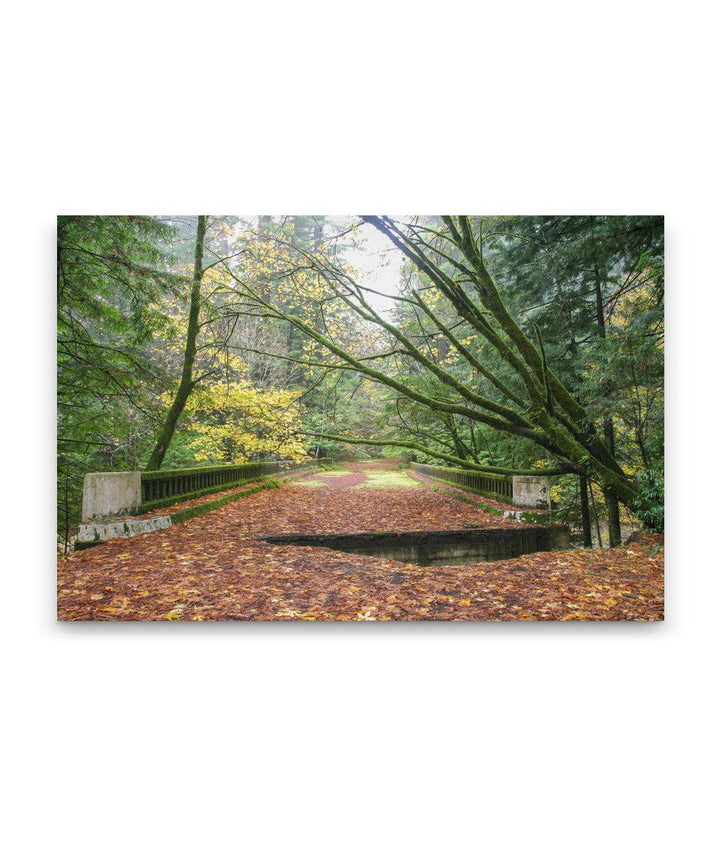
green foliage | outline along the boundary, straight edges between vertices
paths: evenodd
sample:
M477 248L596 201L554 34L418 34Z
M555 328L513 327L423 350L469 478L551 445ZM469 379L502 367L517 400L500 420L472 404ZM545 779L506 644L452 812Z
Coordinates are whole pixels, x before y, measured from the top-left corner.
M506 314L536 350L542 342L543 365L527 364L541 391L540 400L527 391L509 356L527 358L522 341L498 321L497 306L485 305L490 286L472 271L458 274L457 263L473 266L473 249L449 239L463 218L418 217L396 225L454 286L444 291L426 269L408 260L397 280L399 300L376 316L373 297L344 255L358 231L319 217L296 217L243 220L208 218L192 391L163 460L163 467L194 469L196 464L253 461L277 455L303 460L314 454L366 459L369 447L344 444L343 435L413 443L416 448L376 446L372 453L396 456L402 448L411 459L435 463L439 454L452 466L494 470L561 469L569 460L597 483L609 479L588 436L602 437L610 420L614 434L612 460L620 467L626 505L639 485L638 513L649 528L662 527L663 339L663 248L662 217L501 217L465 218ZM58 495L61 523L79 518L81 477L89 470L137 469L148 456L180 377L188 313L188 288L195 238L195 217L167 222L148 217L65 217L58 220ZM559 481L553 496L560 517L578 516L576 476ZM551 412L559 403L551 375L577 403L583 417L568 416L574 435ZM482 332L482 319L491 319L490 337ZM483 400L503 409L487 411ZM491 344L496 333L503 347Z
M150 434L149 414L153 395L164 387L166 379L162 366L151 357L153 342L168 329L167 319L159 304L178 289L178 280L171 268L172 228L151 217L99 217L65 216L58 218L57 253L57 407L58 429L58 524L61 531L79 519L83 475L89 471L137 469L143 446Z
M640 473L637 480L640 490L637 504L634 510L640 520L650 532L664 532L664 476L661 464L657 464Z

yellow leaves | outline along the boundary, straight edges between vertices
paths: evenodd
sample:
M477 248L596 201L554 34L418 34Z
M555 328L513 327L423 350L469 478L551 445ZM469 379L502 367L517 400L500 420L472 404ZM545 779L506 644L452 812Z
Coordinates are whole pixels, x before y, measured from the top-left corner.
M364 621L375 621L378 619L371 614L376 611L376 607L372 607L362 612L357 612L357 620Z
M317 620L317 617L308 612L304 613L299 610L289 608L275 614L275 618L285 618L298 619L308 621L313 621Z
M295 436L300 424L299 392L270 387L263 390L255 388L249 381L242 379L231 383L215 383L196 389L188 402L186 413L190 418L190 428L193 436L189 443L197 461L229 460L237 464L274 454L300 461L307 457L302 442Z
M166 614L166 619L170 621L175 620L181 619L184 608L184 604L180 604L175 607Z

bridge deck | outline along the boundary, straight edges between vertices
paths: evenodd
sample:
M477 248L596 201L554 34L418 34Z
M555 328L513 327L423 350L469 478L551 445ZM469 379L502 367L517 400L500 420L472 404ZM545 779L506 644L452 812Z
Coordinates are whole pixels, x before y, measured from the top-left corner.
M273 620L583 619L658 619L662 617L662 559L653 540L612 551L580 551L530 554L514 559L449 568L421 568L391 559L355 555L314 547L267 544L256 536L289 533L345 533L391 531L457 530L466 525L507 529L526 526L518 521L504 520L394 471L315 475L270 491L263 491L165 531L109 542L58 561L58 618L65 620L218 620L222 619Z

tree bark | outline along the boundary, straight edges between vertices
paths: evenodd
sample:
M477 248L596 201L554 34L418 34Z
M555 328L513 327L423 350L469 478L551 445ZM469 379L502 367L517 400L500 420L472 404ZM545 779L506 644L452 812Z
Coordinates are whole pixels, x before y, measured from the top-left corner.
M173 437L177 423L196 382L192 377L197 348L203 267L203 259L204 241L207 224L207 215L198 215L194 268L190 299L186 342L182 374L177 391L158 436L155 446L146 466L146 470L156 470L160 468Z
M458 281L433 264L424 251L423 241L401 229L391 219L367 216L363 218L381 231L412 261L429 277L454 306L460 315L478 330L512 368L524 385L530 398L529 409L534 415L534 422L544 436L539 444L575 463L589 476L599 481L604 488L631 507L636 498L637 490L595 429L586 412L551 369L546 369L539 351L508 312L494 282L482 260L467 217L442 218L450 232L450 240L464 257L460 261L448 255L443 257L475 287L482 307L499 325L508 341L503 341L494 328L473 303ZM545 405L548 389L553 403L552 413Z
M600 526L600 522L599 517L597 510L594 493L591 485L589 492L595 519L596 531L598 540L599 548L603 550L603 544Z
M605 491L604 495L608 516L609 538L609 547L621 546L621 531L619 501L616 495L610 491ZM611 418L606 418L603 425L606 443L614 455L615 452L614 431L613 422Z
M621 545L621 532L619 502L616 494L608 490L603 491L608 517L608 527L609 547L616 547ZM596 315L599 337L606 339L606 329L602 291L601 278L598 268L595 266L595 283ZM614 424L611 416L607 415L603 421L603 431L605 442L611 454L615 457L615 445Z
M471 422L531 440L563 462L565 469L587 476L631 508L639 496L636 484L622 469L585 409L548 365L540 347L534 343L511 316L481 257L467 217L442 218L449 231L440 237L452 244L450 255L427 243L412 227L404 227L386 217L364 216L363 220L381 231L428 278L464 321L480 334L513 374L512 389L485 366L479 355L470 352L440 321L417 290L398 298L412 305L433 321L472 368L484 375L505 398L499 400L480 393L475 384L465 382L423 352L401 328L375 310L366 297L365 289L329 259L302 250L303 264L310 263L338 298L361 318L384 329L393 339L399 352L433 375L440 387L431 393L412 384L406 376L386 373L353 354L308 321L272 302L249 284L232 275L244 294L257 303L259 315L286 321L316 341L339 361L327 367L353 370L440 415L459 415ZM369 445L402 445L395 441L332 437L343 442L365 442ZM469 463L458 456L429 451L430 455L470 468ZM432 261L443 258L454 274ZM474 290L472 297L466 283Z
M581 512L582 527L583 535L583 545L588 548L592 548L592 537L591 520L588 493L588 485L586 476L579 476L579 485Z

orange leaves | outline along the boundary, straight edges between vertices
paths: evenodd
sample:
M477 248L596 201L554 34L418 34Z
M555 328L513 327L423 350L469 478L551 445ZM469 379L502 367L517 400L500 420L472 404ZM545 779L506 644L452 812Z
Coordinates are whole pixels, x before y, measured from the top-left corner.
M58 561L58 616L65 620L281 620L285 621L488 620L660 620L663 615L663 560L660 536L650 536L626 549L530 554L514 559L455 567L419 567L388 559L342 553L322 548L271 544L257 540L259 535L294 532L412 531L458 527L457 514L468 523L484 523L482 511L422 487L412 490L355 487L307 489L288 485L273 491L265 491L161 532L108 542Z
M370 607L364 611L358 612L356 618L360 621L376 621L377 619L373 613L376 611L376 607Z

